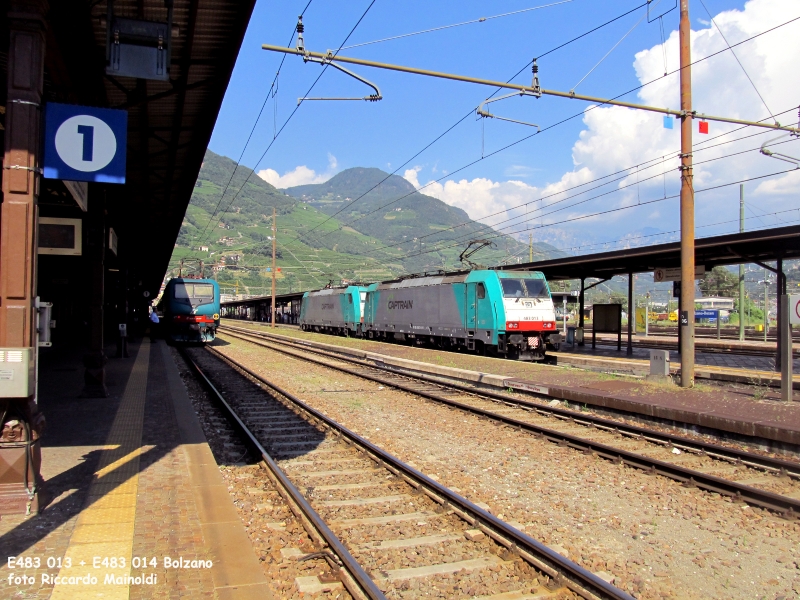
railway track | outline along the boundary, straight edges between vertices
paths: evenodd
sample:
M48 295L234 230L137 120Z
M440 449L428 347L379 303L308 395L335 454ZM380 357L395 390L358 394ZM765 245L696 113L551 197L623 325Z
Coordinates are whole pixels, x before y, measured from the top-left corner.
M385 385L525 431L543 439L631 466L776 512L789 519L800 517L800 463L784 460L632 425L579 412L524 400L507 394L439 380L422 374L398 373L391 367L311 347L307 344L286 341L264 333L227 327L223 333L252 343L330 368Z
M273 479L318 546L318 551L297 559L324 557L334 575L354 598L414 598L427 595L512 600L543 598L631 599L631 596L521 532L314 409L295 396L211 348L183 350L185 360L258 457L260 455Z

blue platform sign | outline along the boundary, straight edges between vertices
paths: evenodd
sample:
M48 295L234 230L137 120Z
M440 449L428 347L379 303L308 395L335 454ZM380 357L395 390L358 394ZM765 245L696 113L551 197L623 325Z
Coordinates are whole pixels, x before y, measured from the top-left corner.
M127 112L128 111L52 103L46 105L45 126L44 178L55 179L125 184L126 172Z
M695 310L695 319L714 319L718 318L719 310L713 309L715 310Z

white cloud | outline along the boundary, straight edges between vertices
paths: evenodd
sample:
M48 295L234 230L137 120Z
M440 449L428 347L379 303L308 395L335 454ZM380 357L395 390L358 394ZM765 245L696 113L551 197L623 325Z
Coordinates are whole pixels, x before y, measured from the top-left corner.
M337 169L338 165L338 162L335 156L329 152L327 154L329 165L329 171L333 172Z
M504 175L510 178L526 178L531 176L534 172L542 170L526 165L520 165L514 164L506 167L504 171Z
M416 166L412 168L405 171L403 177L416 188L419 189L421 185L419 182L418 177L419 172L422 170L422 167Z
M764 195L781 196L790 194L794 194L796 198L800 189L800 171L793 171L778 178L770 179L759 184L755 191L756 196Z
M322 173L318 173L305 165L301 165L290 171L286 172L281 176L276 170L269 168L259 171L257 175L275 187L281 189L302 185L323 183L335 175L338 166L338 162L335 156L328 152L328 168L326 172Z
M543 211L547 212L616 188L625 188L615 193L529 222L532 228L585 214L628 206L676 194L680 183L677 156L680 146L680 123L677 119L672 130L664 128L662 114L606 105L587 109L583 118L585 127L571 150L575 169L540 189L515 179L524 175L525 165L510 165L505 172L511 180L503 182L480 178L432 184L421 191L465 210L473 218L492 224L563 199L580 190L564 191L637 164L641 167L622 174L624 178ZM697 124L693 126L695 191L791 169L791 165L761 155L757 149L765 140L776 137L773 131L733 143L717 144L758 132L751 128L717 138L740 127L711 121L709 136L699 134ZM790 76L796 69L794 57L800 56L800 37L796 23L765 34L734 49L771 111L793 110L778 118L784 123L795 122L800 79ZM765 119L769 113L729 50L692 66L694 109L701 113L751 120ZM648 224L667 231L678 227L678 200L668 200L638 209L630 209L536 230L535 238L571 246L574 239L618 240ZM732 45L800 16L797 0L748 0L742 10L727 10L713 17ZM637 103L679 109L679 74L664 77L664 54L660 44L636 53L632 65L641 84L649 83L638 92ZM746 199L760 215L796 206L800 184L800 173L790 173L781 177L746 183ZM730 220L738 216L738 185L696 194L696 217L698 226ZM717 28L709 23L709 27L692 32L691 54L694 61L727 48ZM667 67L670 72L678 67L678 32L673 30L666 42ZM698 229L698 235L710 235L735 230L735 223ZM800 140L781 146L783 153L800 158ZM419 167L406 172L405 177L419 188ZM487 217L499 211L506 211L502 216ZM528 207L512 208L527 202ZM505 231L520 231L520 226Z

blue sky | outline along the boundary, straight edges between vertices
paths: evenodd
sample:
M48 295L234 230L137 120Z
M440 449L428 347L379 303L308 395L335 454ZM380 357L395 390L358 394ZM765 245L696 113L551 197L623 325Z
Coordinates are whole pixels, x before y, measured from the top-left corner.
M606 107L583 115L587 103L546 97L539 99L525 97L491 104L492 113L547 126L573 115L578 117L455 174L457 169L534 131L529 127L493 120L476 120L474 114L398 172L419 186L446 177L424 190L492 224L521 213L517 204L531 202L525 212L549 203L554 193L659 155L670 155L678 137L662 128L660 116ZM265 178L282 185L323 180L346 168L365 165L394 171L493 92L492 88L366 68L351 67L381 87L382 102L304 102L262 161L256 163L272 139L274 126L280 127L323 68L289 55L280 74L278 97L269 100L241 163L264 172ZM508 79L534 57L642 3L638 2L575 0L533 11L421 35L341 51L345 55L499 80ZM619 41L619 45L578 87L577 92L602 97L613 97L664 71L660 21L648 22L643 8L612 24L539 60L541 84L546 88L568 91ZM258 1L209 148L237 160L282 58L260 49L262 43L286 45L305 1ZM677 177L670 174L589 202L564 214L538 219L537 237L567 248L583 241L603 242L654 230L667 232L676 228L675 202L567 224L560 219L642 201L664 188L668 195L677 189ZM350 39L348 45L549 4L547 0L396 2L377 0ZM695 70L697 110L759 120L768 113L728 51ZM780 76L786 66L769 58L776 45L791 57L800 29L800 21L742 47L739 55L773 113L797 103L798 83L785 83ZM800 6L790 0L754 0L750 1L703 0L731 44L800 15ZM306 48L317 51L338 48L369 3L313 0L304 17ZM693 59L725 47L699 1L692 0ZM770 190L753 181L748 191L766 198L758 204L762 213L788 209L800 179L779 180ZM361 96L370 89L329 68L311 93L315 96ZM624 99L678 108L677 75ZM698 225L718 223L733 192L729 190L698 196ZM698 183L720 184L742 175L743 163L724 158L698 173ZM677 8L663 17L668 71L677 68ZM757 176L790 166L747 154L746 175ZM707 157L758 147L762 137L708 151ZM699 230L697 236L723 232L728 224ZM654 13L673 7L674 1L662 0ZM516 81L530 83L530 70L526 68ZM736 99L717 93L731 85ZM731 130L712 124L712 135ZM505 216L490 216L498 210L510 210ZM783 122L797 121L793 114Z

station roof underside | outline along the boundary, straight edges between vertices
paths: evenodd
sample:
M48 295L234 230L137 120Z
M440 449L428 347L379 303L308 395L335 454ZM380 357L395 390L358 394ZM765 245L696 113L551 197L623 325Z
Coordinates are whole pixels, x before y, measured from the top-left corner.
M89 203L101 201L118 236L121 252L126 251L129 266L144 280L143 285L155 295L166 271L254 5L256 0L174 0L171 56L168 81L138 79L106 74L107 2L87 2L83 0L50 0L46 23L44 101L122 109L128 112L127 169L125 185L89 184ZM143 20L166 22L168 13L164 0L113 0L114 16ZM8 49L8 29L0 24L0 71L5 71ZM0 9L4 17L10 7L9 0L0 0ZM0 90L0 105L5 105L6 89Z
M223 302L220 304L224 307L253 306L264 304L268 306L271 304L271 296L259 296L250 298ZM298 301L302 299L304 292L295 292L297 293L279 294L276 295L276 306L280 305L284 305L292 301Z
M680 266L681 246L679 242L587 255L569 257L502 267L503 270L526 271L541 271L549 281L588 278L604 279L631 273L651 272L658 268L675 268ZM800 259L800 225L696 239L695 244L695 264L704 266L708 272L715 266L748 263L769 263L778 260Z

